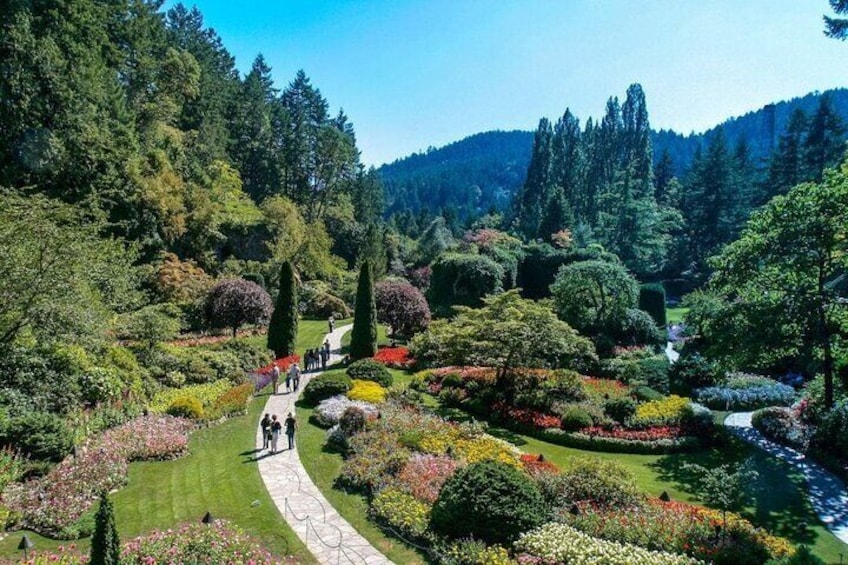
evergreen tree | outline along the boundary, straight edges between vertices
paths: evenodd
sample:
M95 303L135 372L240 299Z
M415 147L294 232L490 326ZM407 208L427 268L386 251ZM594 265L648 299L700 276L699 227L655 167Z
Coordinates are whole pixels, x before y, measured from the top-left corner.
M372 269L370 260L366 259L362 262L357 289L353 326L351 336L350 355L353 360L372 357L377 353L377 318Z
M517 200L517 215L520 232L528 239L535 239L539 233L539 223L542 213L545 192L550 182L553 132L550 123L546 118L541 118L535 134L533 149L525 183Z
M282 265L280 272L280 285L275 307L270 320L267 338L267 347L274 351L276 359L282 358L295 353L298 324L298 310L297 283L293 267L289 261L285 261Z
M561 209L556 213L564 215L561 220L562 227L571 227L577 206L581 199L582 186L583 154L581 147L581 133L578 119L571 114L567 108L565 113L554 125L551 155L551 181L550 186L546 192L545 201L549 203L553 200ZM539 236L546 239L552 233L542 229ZM554 187L559 187L562 194L562 198L554 194Z
M95 518L95 528L91 540L90 565L120 565L120 545L118 533L116 529L113 506L105 491L100 498L100 505Z
M829 37L841 40L848 40L848 19L844 18L836 18L828 16L824 16L825 26L825 35ZM834 12L839 15L848 15L848 0L829 0L830 5Z
M845 129L841 119L834 111L829 94L824 94L819 100L819 104L816 111L810 121L803 150L805 168L805 180L820 182L824 170L837 164L843 156L845 151L845 145L842 139Z
M574 223L571 207L565 196L565 193L562 186L556 184L549 192L548 198L543 211L543 214L538 233L539 237L546 241L550 241L551 235L564 229L572 227Z
M775 195L784 194L790 189L804 180L804 173L803 148L807 126L807 118L802 109L798 108L791 115L785 131L779 139L777 148L770 161L768 171L767 180L763 187L757 200L757 204L763 204L769 201Z
M676 175L672 158L667 148L663 151L654 169L654 179L655 199L660 204L666 204L668 201L669 184Z

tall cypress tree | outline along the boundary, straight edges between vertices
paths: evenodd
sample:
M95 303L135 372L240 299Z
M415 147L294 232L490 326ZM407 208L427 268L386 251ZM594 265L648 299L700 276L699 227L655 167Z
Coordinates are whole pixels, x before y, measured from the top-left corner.
M359 276L354 315L354 320L351 338L350 351L351 358L355 360L375 356L377 348L377 319L372 270L370 260L365 260L362 264Z
M281 267L279 292L273 313L270 320L267 341L268 348L273 350L277 359L291 355L295 352L296 339L298 326L297 309L297 289L294 271L290 262L286 260Z
M91 540L90 565L120 565L120 544L118 535L115 525L113 505L105 492L101 494L100 505L95 518L95 529Z

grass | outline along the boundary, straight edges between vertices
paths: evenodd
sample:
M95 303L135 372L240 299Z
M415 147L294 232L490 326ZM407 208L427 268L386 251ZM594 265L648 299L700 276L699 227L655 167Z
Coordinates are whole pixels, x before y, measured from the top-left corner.
M383 346L388 346L391 344L391 340L387 336L387 331L386 326L378 323L377 330L377 341L378 347ZM349 331L342 336L341 344L342 346L342 353L348 353L351 339L351 332Z
M688 312L690 308L678 307L672 308L666 308L666 315L668 324L677 323L681 323L684 317Z

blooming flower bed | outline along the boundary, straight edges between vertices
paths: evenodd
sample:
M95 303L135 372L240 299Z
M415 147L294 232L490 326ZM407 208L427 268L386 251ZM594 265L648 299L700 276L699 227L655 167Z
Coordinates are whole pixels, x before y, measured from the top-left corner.
M74 524L93 504L101 492L114 490L126 484L128 462L133 460L170 458L186 453L189 431L194 427L190 421L168 416L153 415L139 418L90 439L82 448L77 456L69 456L42 478L10 485L4 493L4 504L21 516L20 525L50 537L68 539L78 537L81 533Z
M675 395L671 395L663 399L646 402L637 406L635 415L630 424L634 427L662 426L675 425L680 423L681 419L685 413L686 407L691 403L690 399Z
M375 517L385 522L390 526L398 529L401 534L415 538L423 537L428 530L431 506L396 488L390 487L379 492L372 502L371 509Z
M712 409L725 410L752 410L772 406L787 406L793 403L796 391L790 386L775 382L771 384L739 389L724 387L708 387L694 390L694 395L696 400Z
M608 379L602 379L587 377L584 381L584 387L591 400L599 400L621 398L628 396L630 391L629 387L619 381Z
M526 555L519 556L519 563L529 565L533 564L562 563L570 564L595 563L607 565L692 565L704 563L690 557L666 552L652 551L633 545L604 540L589 536L568 525L559 523L549 523L521 536L515 547Z
M580 429L579 433L592 437L612 438L631 441L652 441L664 439L674 439L683 435L679 426L657 426L639 430L628 429L616 426L611 429L595 426Z
M209 407L222 395L229 390L232 386L231 382L226 379L222 379L209 383L188 386L180 388L172 388L166 389L155 394L148 407L148 410L153 413L165 413L177 400L185 398L195 398L200 402L204 409Z
M562 422L560 417L547 414L534 410L522 408L514 408L502 402L497 402L491 409L501 417L505 418L508 422L515 423L541 429L550 428L559 428Z
M433 504L446 480L452 476L460 466L459 462L447 456L438 456L415 453L401 470L397 477L400 488L422 502Z
M414 364L414 360L410 355L408 348L404 347L385 347L379 349L372 359L387 366L399 369L406 369Z
M347 394L348 398L354 401L360 401L372 404L380 404L385 401L387 390L376 382L364 380L353 379L351 388Z
M345 410L350 407L356 407L362 409L368 418L376 418L379 412L378 408L373 404L368 402L352 400L342 395L337 395L321 401L313 412L312 419L320 426L328 428L338 424L341 417Z
M285 374L294 362L300 363L301 359L300 356L295 354L282 358L276 360L272 363L255 370L248 376L253 383L257 392L268 386L271 382L272 378L271 371L275 365L280 369L281 375ZM281 379L285 378L283 375Z

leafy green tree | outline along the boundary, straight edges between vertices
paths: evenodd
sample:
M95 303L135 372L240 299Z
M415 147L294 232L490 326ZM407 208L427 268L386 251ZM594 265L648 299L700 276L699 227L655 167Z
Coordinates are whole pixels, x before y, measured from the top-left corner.
M355 306L353 327L351 336L350 353L352 360L361 359L375 356L377 349L377 317L373 277L370 260L365 259L362 263L358 282Z
M457 305L480 306L485 296L498 293L503 290L504 271L500 265L486 255L449 253L442 256L433 264L428 292L428 298L435 313L443 316L450 315L452 308Z
M291 262L285 261L281 267L279 292L274 310L271 316L268 330L267 341L268 348L274 351L276 358L282 358L295 353L298 322L297 282Z
M147 351L151 352L158 343L175 338L180 333L181 323L179 310L174 304L159 304L147 306L130 314L125 325L124 332L128 338L140 342Z
M693 308L688 319L700 337L704 350L709 356L723 361L726 366L765 371L789 367L824 373L825 405L833 405L834 350L842 345L848 333L848 313L842 284L848 265L848 165L843 164L839 169L827 171L821 184L800 184L783 196L777 196L753 215L741 237L711 260L714 273L704 293L694 295L689 302Z
M753 460L748 460L740 465L736 463L722 465L717 467L705 467L699 464L689 463L684 463L684 469L695 474L697 487L703 500L707 505L722 511L723 527L725 533L727 529L727 512L742 509L752 497L760 474L755 470Z
M548 368L576 365L594 357L594 348L589 340L581 336L568 324L558 319L552 310L544 304L521 298L518 289L483 298L483 307L475 309L463 306L456 307L457 315L451 320L438 320L431 323L427 331L415 337L411 345L415 356L426 363L438 366L451 365L477 365L497 368L498 378L505 384L510 372L519 367Z
M93 565L120 565L120 543L118 534L115 524L114 510L111 502L108 497L107 493L103 492L100 497L100 504L95 517L95 528L92 537L89 563Z

